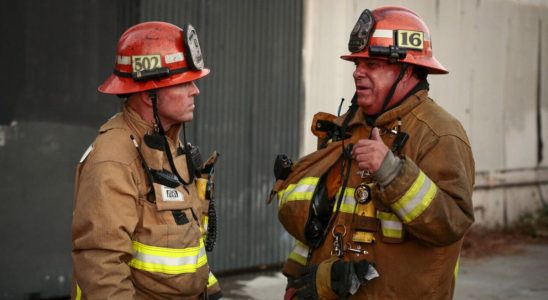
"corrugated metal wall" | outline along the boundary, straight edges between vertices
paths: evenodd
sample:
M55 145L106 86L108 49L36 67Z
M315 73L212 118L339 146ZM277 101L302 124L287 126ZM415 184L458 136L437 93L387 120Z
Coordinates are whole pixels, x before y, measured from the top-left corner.
M224 271L280 262L285 258L293 242L278 223L276 204L266 206L265 200L273 183L273 161L277 153L287 153L293 157L298 156L301 131L302 99L301 66L302 31L302 1L286 0L275 1L259 0L152 1L144 0L141 4L141 17L142 21L157 20L172 22L181 26L185 22L193 24L197 29L206 64L211 70L211 74L197 82L202 94L197 99L197 112L189 131L193 142L200 146L204 157L216 149L222 154L217 167L218 239L215 251L209 257L215 271Z

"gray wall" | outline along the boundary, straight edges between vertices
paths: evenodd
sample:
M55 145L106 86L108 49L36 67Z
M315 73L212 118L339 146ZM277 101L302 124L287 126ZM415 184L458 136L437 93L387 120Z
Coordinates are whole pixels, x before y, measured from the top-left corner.
M214 271L226 271L279 262L286 256L291 242L277 223L275 205L266 206L264 202L272 182L272 164L276 153L285 152L296 158L299 151L301 108L301 75L302 1L156 1L106 0L84 1L63 0L37 1L25 0L0 3L1 33L4 38L0 52L5 69L0 84L0 193L4 204L0 214L0 234L2 241L0 252L0 299L49 298L68 294L71 274L70 249L70 228L75 165L96 134L98 126L121 108L118 98L98 94L96 88L112 71L116 41L124 29L141 20L165 20L181 25L183 21L191 22L197 28L207 64L212 73L198 82L201 91L193 124L189 127L190 140L201 147L204 157L215 149L222 153L217 169L217 195L219 222L218 244L210 257Z

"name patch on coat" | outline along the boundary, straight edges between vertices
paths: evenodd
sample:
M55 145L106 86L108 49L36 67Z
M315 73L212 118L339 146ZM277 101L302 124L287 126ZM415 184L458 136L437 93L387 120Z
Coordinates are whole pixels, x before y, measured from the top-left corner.
M161 187L162 191L162 197L164 201L182 201L184 200L183 195L181 192L174 188L167 187L162 185Z

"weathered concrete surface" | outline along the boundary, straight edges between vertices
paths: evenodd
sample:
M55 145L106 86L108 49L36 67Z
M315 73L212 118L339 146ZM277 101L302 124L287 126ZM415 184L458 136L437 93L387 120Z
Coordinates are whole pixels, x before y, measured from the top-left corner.
M525 245L519 254L508 256L497 256L479 260L463 260L461 266L460 274L456 292L455 299L480 299L484 300L493 299L511 299L515 300L526 299L548 299L548 244L540 245Z
M495 256L479 259L461 259L460 273L454 300L492 300L501 299L525 300L548 299L548 244L529 244L522 246L521 251L513 255L507 256ZM271 271L257 274L245 274L219 278L227 300L234 299L244 300L249 299L274 300L283 299L285 279L279 272Z

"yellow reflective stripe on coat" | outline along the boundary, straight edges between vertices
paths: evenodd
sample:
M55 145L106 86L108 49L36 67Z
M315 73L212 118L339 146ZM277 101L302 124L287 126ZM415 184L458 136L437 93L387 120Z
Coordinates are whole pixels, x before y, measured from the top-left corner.
M290 184L286 189L282 190L277 193L279 209L289 201L307 200L309 201L312 199L313 193L316 187L320 177L306 177L299 180L298 184Z
M415 181L404 195L403 197L391 205L392 210L402 219L404 223L409 223L417 217L428 207L435 196L437 191L436 185L421 171L420 171L419 175Z
M343 197L339 212L340 211L341 212L353 214L355 210L356 206L356 201L354 196L355 192L355 188L346 188ZM336 196L336 201L337 201L341 193L341 188L339 188L339 190ZM334 205L333 210L333 212L335 212L338 206Z
M217 278L213 275L214 274L210 272L209 275L207 284L207 288L209 288L218 282Z
M81 300L82 294L82 292L78 284L76 284L76 291L75 300Z
M133 240L134 258L129 262L129 266L133 267L133 268L150 272L158 272L172 275L186 273L194 273L199 268L203 266L207 263L207 258L203 240L200 240L199 246L180 249L172 248L166 248L146 245Z
M309 251L309 247L299 241L296 241L294 248L290 253L289 255L289 259L291 259L300 264L304 266L306 265Z
M460 258L460 253L459 256L457 259L457 260L454 271L454 280L455 286L458 279L459 268Z
M383 236L393 238L401 238L403 234L403 225L401 221L398 216L392 213L377 211L377 217L381 223L381 227Z

